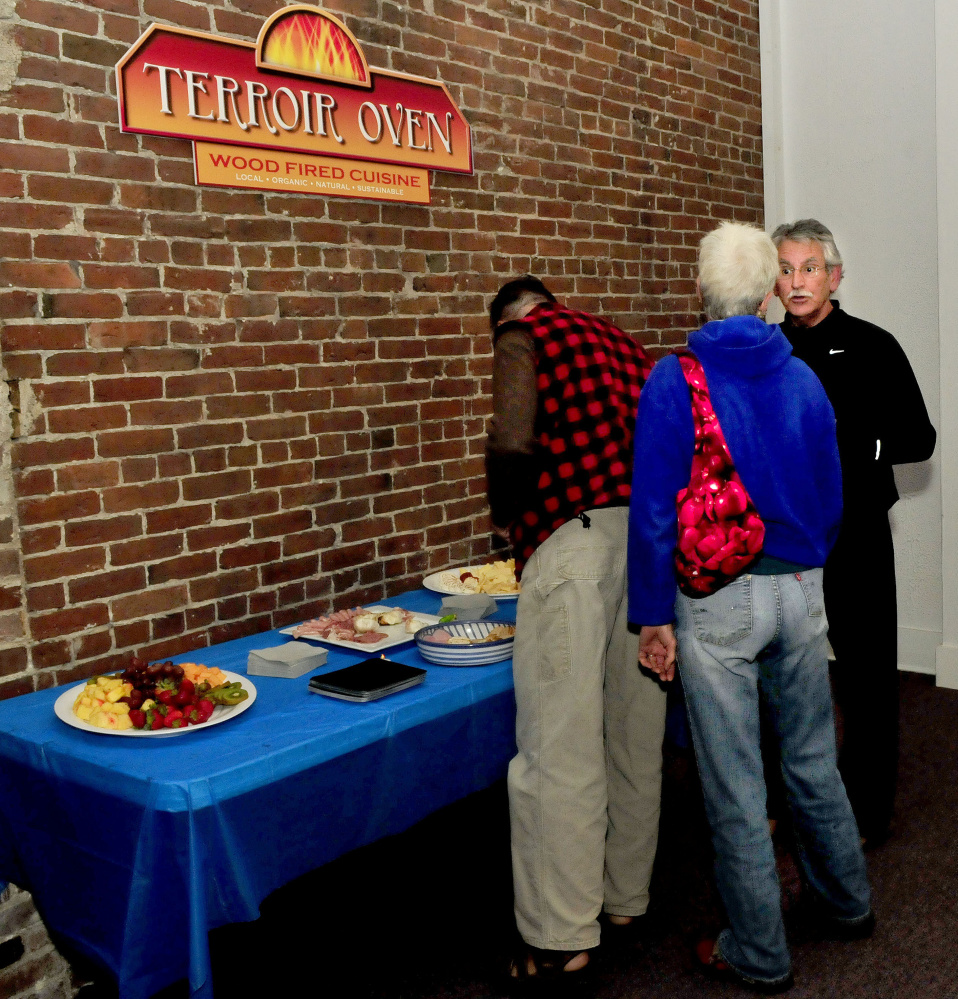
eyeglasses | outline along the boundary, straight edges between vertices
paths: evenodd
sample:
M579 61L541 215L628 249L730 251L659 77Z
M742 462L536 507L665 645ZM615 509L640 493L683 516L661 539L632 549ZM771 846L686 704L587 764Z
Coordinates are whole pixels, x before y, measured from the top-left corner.
M814 277L823 270L828 270L827 266L823 266L816 264L804 264L797 268L787 265L780 266L780 274L782 278L787 278L797 271L806 277Z

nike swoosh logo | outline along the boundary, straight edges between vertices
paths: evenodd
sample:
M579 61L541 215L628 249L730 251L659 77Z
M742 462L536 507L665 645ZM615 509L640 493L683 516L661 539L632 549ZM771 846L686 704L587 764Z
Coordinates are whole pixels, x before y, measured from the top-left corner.
M844 352L844 349L830 349L829 352L830 355L842 353Z

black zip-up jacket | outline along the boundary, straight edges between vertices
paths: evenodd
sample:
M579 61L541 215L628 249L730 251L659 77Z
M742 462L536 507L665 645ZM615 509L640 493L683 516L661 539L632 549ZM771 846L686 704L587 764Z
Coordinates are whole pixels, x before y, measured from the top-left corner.
M781 328L793 346L793 355L806 363L820 379L836 414L838 443L842 469L845 516L877 510L887 511L899 499L892 465L928 460L934 451L937 436L907 356L893 335L873 324L846 314L833 299L833 310L819 323L809 328L794 325L787 315Z

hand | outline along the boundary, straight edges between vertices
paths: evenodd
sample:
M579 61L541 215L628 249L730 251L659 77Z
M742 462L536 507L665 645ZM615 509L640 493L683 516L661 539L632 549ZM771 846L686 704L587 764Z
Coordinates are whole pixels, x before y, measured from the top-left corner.
M667 682L675 678L676 644L673 625L667 624L656 626L643 626L640 632L638 661L641 666L656 674L662 681Z

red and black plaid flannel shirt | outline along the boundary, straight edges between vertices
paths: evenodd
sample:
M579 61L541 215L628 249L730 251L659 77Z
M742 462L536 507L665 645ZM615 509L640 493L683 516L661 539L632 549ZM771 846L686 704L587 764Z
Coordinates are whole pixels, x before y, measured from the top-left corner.
M529 495L523 512L512 523L512 540L518 572L537 547L564 523L588 509L627 502L631 491L632 443L639 395L654 363L638 343L606 320L553 303L543 303L518 322L534 342L538 399L535 428L535 454L531 457L536 473L536 487Z

